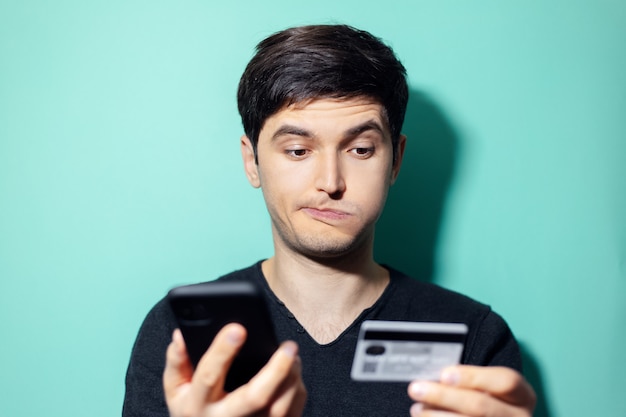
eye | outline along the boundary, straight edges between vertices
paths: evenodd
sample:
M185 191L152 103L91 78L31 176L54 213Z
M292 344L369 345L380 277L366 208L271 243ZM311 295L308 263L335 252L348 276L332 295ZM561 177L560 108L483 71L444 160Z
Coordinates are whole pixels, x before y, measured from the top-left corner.
M350 148L350 152L356 156L360 158L367 158L373 155L374 151L374 147L356 147L351 149Z
M287 149L284 151L286 155L292 158L297 159L301 159L308 155L308 149L298 148L296 149Z

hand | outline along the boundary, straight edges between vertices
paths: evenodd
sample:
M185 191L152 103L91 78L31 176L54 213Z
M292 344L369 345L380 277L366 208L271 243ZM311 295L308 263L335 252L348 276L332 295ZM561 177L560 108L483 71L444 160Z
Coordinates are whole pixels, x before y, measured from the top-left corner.
M231 417L260 416L281 417L285 416L294 417L301 415L306 398L306 391L301 378L301 366L297 345L293 342L286 342L281 345L263 369L246 384L229 393L225 392L223 388L226 375L230 365L246 338L246 332L243 326L234 323L226 326L218 333L213 342L198 364L195 373L187 355L182 335L178 329L174 332L172 341L167 350L163 381L166 400L171 417L207 417L212 416Z
M420 402L413 405L410 413L412 417L447 417L460 416L483 417L531 417L536 401L536 396L533 389L519 373L511 369L503 367L484 367L463 365L447 368L443 371L440 382L413 381L409 386L408 391L410 398Z

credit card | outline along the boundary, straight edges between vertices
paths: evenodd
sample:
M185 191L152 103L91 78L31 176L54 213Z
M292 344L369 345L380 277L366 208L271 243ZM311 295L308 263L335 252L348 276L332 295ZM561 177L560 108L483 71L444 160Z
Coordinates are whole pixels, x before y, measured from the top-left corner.
M363 381L394 382L408 382L416 379L431 380L438 380L442 369L459 363L463 351L465 339L468 331L467 325L460 323L442 323L368 320L362 323L358 338L351 374L352 380Z

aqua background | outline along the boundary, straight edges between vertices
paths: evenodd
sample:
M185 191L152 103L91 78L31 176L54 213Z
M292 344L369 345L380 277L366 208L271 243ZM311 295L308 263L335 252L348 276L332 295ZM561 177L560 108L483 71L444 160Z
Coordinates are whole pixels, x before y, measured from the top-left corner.
M530 378L541 396L537 417L626 416L626 86L626 4L622 1L404 1L322 0L311 2L278 1L0 1L0 408L0 416L100 417L120 415L125 368L136 331L149 308L175 284L207 280L271 255L269 224L260 193L248 185L241 167L238 145L241 129L235 102L236 83L257 42L274 31L296 24L342 22L366 29L390 42L407 67L413 94L405 128L409 138L406 162L379 228L377 259L490 304L507 319L523 346Z

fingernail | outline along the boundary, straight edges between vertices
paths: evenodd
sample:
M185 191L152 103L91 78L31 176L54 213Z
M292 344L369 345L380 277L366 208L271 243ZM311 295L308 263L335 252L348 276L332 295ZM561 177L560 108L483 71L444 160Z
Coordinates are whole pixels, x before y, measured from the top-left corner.
M422 382L414 382L409 385L409 392L412 398L415 399L420 399L424 398L426 394L427 388L426 384Z
M453 368L447 368L442 371L441 378L441 382L448 385L456 385L459 383L460 379L460 375L457 369Z
M182 354L185 350L185 345L184 340L182 334L179 329L175 329L172 335L172 341L174 345L175 349L175 350L178 354Z
M420 403L415 403L411 406L410 411L410 413L412 417L415 417L420 415L423 410L423 405Z
M284 343L282 347L282 351L287 355L291 357L295 357L297 354L298 348L296 344L291 342L289 343Z
M239 345L241 344L243 340L243 333L235 329L231 329L233 330L230 330L227 336L229 342L234 345Z

